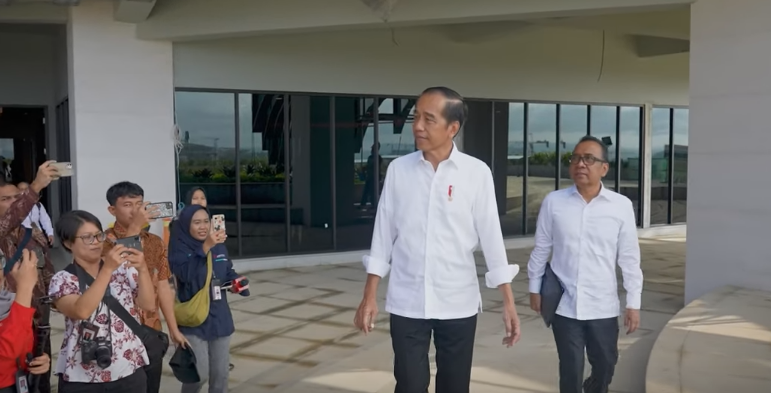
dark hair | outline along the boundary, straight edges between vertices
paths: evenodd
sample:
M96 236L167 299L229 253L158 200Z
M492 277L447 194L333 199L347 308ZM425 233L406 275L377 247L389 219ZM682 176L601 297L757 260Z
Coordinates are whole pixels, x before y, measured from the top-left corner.
M129 197L130 198L140 197L144 197L144 190L137 184L128 181L125 181L114 184L106 191L106 198L110 206L115 206L119 198Z
M436 94L440 95L446 100L444 108L441 115L450 123L457 121L460 129L465 124L468 114L468 108L462 96L458 92L446 87L438 86L440 87L431 87L424 90L420 95Z
M583 137L582 137L576 145L577 146L582 143L587 142L591 142L595 143L601 147L602 151L602 159L607 162L608 160L609 153L608 148L608 146L599 139L593 136L588 135Z
M74 242L78 232L82 225L86 223L94 224L102 232L102 225L98 218L89 212L81 210L75 210L63 214L58 220L55 227L55 232L63 246L68 252L71 252L70 248L66 245L69 242Z

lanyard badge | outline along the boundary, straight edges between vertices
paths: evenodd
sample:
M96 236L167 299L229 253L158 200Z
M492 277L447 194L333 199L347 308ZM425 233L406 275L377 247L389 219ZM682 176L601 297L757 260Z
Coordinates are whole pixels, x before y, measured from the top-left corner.
M21 365L21 361L17 358L17 370L15 374L15 384L17 393L29 393L27 374L22 370Z
M214 301L218 301L222 299L222 284L220 280L216 278L211 279L212 291L212 298Z

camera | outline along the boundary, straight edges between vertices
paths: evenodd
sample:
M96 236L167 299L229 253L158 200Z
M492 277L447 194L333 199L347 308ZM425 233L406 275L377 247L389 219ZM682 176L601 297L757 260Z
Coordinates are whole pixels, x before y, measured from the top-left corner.
M82 362L87 363L95 361L98 366L103 369L110 367L112 360L112 345L111 341L103 337L96 338L91 341L85 341L81 342L81 348Z

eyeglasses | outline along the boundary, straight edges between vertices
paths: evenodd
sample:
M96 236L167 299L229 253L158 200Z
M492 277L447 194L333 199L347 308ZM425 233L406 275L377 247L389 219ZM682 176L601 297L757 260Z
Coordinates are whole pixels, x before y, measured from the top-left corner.
M590 155L586 155L582 156L580 155L574 154L570 156L570 163L575 165L582 161L588 166L590 166L598 162L603 163L608 162L604 160Z
M76 237L81 239L85 245L91 245L95 243L96 242L101 243L105 241L106 239L106 234L102 232L100 232L96 234L89 234L78 236Z

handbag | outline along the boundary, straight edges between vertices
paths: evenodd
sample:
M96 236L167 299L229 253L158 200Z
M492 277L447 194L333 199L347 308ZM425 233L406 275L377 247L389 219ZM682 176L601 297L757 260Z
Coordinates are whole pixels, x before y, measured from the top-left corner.
M122 306L118 300L111 295L108 287L102 300L103 303L127 325L142 342L147 352L150 364L157 364L157 362L162 362L163 358L168 350L169 344L169 336L163 332L141 324ZM64 269L78 278L81 293L85 293L86 287L93 284L94 279L82 269L79 265L72 263Z
M213 266L212 261L212 255L210 251L207 255L207 274L204 286L187 302L180 302L177 297L174 307L174 313L178 325L189 327L196 327L201 325L208 318L209 312L211 292L209 288L211 283Z

